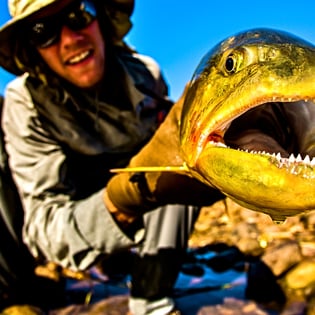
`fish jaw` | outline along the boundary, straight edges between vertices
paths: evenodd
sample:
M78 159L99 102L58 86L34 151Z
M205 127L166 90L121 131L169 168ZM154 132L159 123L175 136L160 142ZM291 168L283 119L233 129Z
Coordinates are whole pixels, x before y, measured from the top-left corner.
M315 163L309 160L295 159L285 159L276 154L256 153L249 153L244 151L240 151L221 146L213 146L209 144L200 155L195 167L195 170L202 182L215 186L240 205L253 210L269 214L274 221L283 221L286 217L296 215L309 210L314 210L315 206Z
M315 53L314 46L287 33L263 29L259 29L237 35L222 42L209 52L201 62L194 75L187 93L182 114L180 138L184 160L194 176L212 186L219 188L224 193L248 208L268 213L274 217L283 217L296 214L304 209L315 209L315 198L307 199L305 195L310 194L315 195L314 171L313 166L305 165L304 175L292 172L292 167L286 168L286 163L281 167L272 157L261 154L255 154L221 147L218 143L223 142L224 134L232 121L250 109L269 102L313 101L315 97ZM267 173L262 176L262 169Z

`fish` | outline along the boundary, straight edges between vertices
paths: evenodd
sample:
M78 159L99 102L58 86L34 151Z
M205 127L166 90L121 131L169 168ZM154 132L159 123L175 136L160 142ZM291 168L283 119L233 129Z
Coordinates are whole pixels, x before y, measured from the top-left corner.
M313 44L289 32L268 28L255 28L237 33L224 39L208 51L197 66L189 83L180 120L180 147L184 164L179 166L141 167L136 170L126 168L125 171L165 171L186 173L211 187L215 187L238 204L252 210L267 214L276 222L282 222L288 217L315 209L315 161L312 150L301 152L285 147L277 142L272 136L259 132L248 131L246 136L233 139L231 130L237 131L237 126L242 126L242 119L248 115L249 120L267 106L293 110L304 115L309 132L307 136L315 146L315 135L313 143L312 136L315 132L315 68L315 48ZM308 118L304 111L305 107L314 111L314 120ZM306 136L298 130L305 126L297 126L292 138ZM303 138L297 142L305 142ZM283 123L280 118L279 124Z
M220 42L205 55L196 69L187 92L181 118L180 135L180 144L187 167L196 178L209 185L216 187L237 203L249 209L269 214L274 221L284 221L286 217L296 215L306 211L315 209L315 158L307 154L303 155L288 152L289 157L278 152L255 150L255 140L260 136L255 134L251 150L227 146L225 136L234 121L250 111L254 112L260 106L279 104L286 107L295 102L297 111L302 111L306 103L312 110L315 97L315 48L313 44L295 35L285 31L266 28L257 28L238 33ZM309 127L315 133L315 120L307 123L314 125Z

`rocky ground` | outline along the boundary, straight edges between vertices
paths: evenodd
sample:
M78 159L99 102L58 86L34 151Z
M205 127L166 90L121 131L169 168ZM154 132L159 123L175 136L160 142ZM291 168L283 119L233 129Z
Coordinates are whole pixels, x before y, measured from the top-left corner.
M223 243L240 250L249 266L254 262L248 272L248 297L254 299L250 301L227 301L222 305L208 307L197 315L214 314L250 314L258 305L269 308L273 297L278 301L274 301L278 307L277 312L282 315L295 314L304 314L311 315L315 314L315 211L287 218L285 222L279 224L272 221L268 215L242 208L228 199L226 204L221 202L210 208L204 208L196 224L194 232L190 242L191 247L203 246L207 244ZM260 278L259 273L263 274L264 280L270 276L269 270L285 297L285 302L279 306L279 297L272 287L272 279L264 288L264 283ZM269 291L270 295L266 304L263 298ZM218 308L226 310L221 312L214 311ZM228 312L232 306L235 311Z
M288 218L281 224L274 223L268 215L242 208L227 198L227 202L219 202L211 207L203 208L189 243L188 259L182 270L198 274L198 262L195 254L209 250L213 251L217 254L206 261L207 266L220 273L225 270L237 270L246 273L246 298L227 296L219 303L214 303L212 299L199 305L198 310L193 314L182 309L184 315L276 315L315 315L315 211ZM68 307L51 311L48 315L126 315L128 311L127 304L128 294L116 294L91 304L87 295L85 304L73 304ZM188 293L186 303L198 303L198 299Z

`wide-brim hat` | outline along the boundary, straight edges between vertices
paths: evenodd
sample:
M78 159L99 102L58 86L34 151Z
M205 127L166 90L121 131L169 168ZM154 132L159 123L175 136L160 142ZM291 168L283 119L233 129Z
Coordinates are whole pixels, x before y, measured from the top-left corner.
M9 12L12 18L0 28L0 66L12 74L19 75L23 72L17 64L15 56L15 51L17 36L19 33L19 27L27 19L36 18L36 15L41 14L46 10L51 15L55 6L58 7L58 11L75 0L8 0ZM131 27L130 17L132 14L134 7L134 0L94 0L94 1L103 3L109 16L115 32L115 36L116 40L120 40L127 34Z

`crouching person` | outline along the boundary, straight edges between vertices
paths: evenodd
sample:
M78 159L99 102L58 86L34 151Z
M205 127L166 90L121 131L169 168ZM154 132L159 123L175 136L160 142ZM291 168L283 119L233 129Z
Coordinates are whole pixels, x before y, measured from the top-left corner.
M56 262L62 266L76 270L86 270L101 260L103 256L120 250L134 248L138 255L132 267L132 284L129 305L131 314L179 314L171 294L180 268L181 259L201 206L209 205L223 197L220 192L205 186L185 175L166 173L118 174L113 176L109 169L118 167L152 165L180 165L182 162L178 146L178 122L183 98L173 106L168 97L168 88L158 65L152 58L138 54L127 46L123 39L131 27L130 17L134 6L133 0L8 0L12 19L0 29L0 65L18 77L7 85L3 114L3 127L10 168L21 199L24 213L23 240L34 257Z

